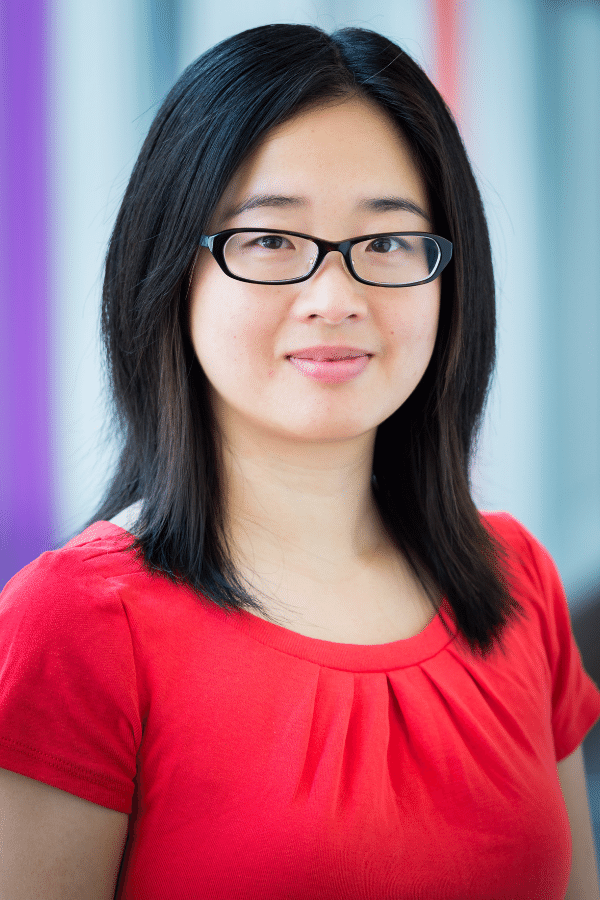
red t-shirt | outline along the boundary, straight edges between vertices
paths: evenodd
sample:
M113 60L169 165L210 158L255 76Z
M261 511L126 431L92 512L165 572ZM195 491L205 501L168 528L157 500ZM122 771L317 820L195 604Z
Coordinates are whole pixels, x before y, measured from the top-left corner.
M122 900L388 900L454 898L458 900L563 900L572 860L570 829L555 765L577 747L600 715L600 692L585 672L572 633L566 600L556 569L546 550L511 516L496 512L484 516L513 548L514 591L528 613L505 630L505 648L484 661L472 655L460 635L449 637L438 615L418 636L386 644L365 646L329 642L303 636L247 613L229 614L160 576L150 577L123 544L130 537L114 524L98 522L60 550L45 553L17 574L0 594L0 765L130 816L129 832L116 896ZM457 632L450 606L445 602L440 612Z

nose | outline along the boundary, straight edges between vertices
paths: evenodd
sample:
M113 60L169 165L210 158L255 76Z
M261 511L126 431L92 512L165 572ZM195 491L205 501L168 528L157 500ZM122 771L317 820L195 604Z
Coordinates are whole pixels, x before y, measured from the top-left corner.
M367 286L360 283L349 272L342 254L338 251L331 251L326 256L318 269L310 279L297 285L298 291L294 312L301 319L319 317L333 324L338 324L348 318L364 318L367 314L366 293Z

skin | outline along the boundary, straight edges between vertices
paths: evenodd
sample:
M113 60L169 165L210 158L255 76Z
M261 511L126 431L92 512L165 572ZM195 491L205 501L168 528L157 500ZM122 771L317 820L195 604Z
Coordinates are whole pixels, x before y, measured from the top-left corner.
M590 813L583 753L581 745L557 765L558 775L569 818L572 837L572 864L569 882L565 900L600 900L600 889L596 859L596 849Z
M361 284L351 277L339 252L330 254L312 278L300 284L280 286L247 284L225 276L207 249L200 249L190 288L190 327L193 347L211 385L212 401L224 440L229 524L239 566L255 586L307 614L307 597L319 590L320 608L312 610L313 618L352 615L360 630L360 609L347 599L346 586L352 582L356 596L378 572L394 578L406 596L424 602L411 571L385 536L373 500L370 483L376 427L401 406L420 381L432 356L438 325L441 280L413 287L389 289ZM233 178L216 211L208 233L240 226L287 229L335 241L365 234L395 230L433 231L427 190L404 139L383 110L365 100L349 99L303 113L271 132ZM300 374L286 357L291 351L324 344L358 347L373 354L366 370L349 382L323 385ZM365 211L358 208L360 200L392 196L404 197L423 209L426 217L411 211ZM231 210L254 194L302 197L303 206L272 206L230 215Z

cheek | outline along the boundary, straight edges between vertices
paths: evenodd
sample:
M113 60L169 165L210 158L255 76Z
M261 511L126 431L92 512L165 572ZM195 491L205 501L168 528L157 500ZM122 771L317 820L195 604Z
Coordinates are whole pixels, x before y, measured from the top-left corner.
M209 380L229 381L233 376L239 379L242 372L248 373L261 355L261 349L266 339L265 331L259 320L256 304L247 298L234 295L224 290L222 285L212 287L207 283L203 283L201 292L195 293L191 303L190 318L191 338L197 357Z
M431 356L437 336L439 317L439 304L434 300L426 305L421 304L417 308L407 309L390 324L390 334L392 339L403 355L409 355L419 359L425 355Z
M431 357L436 340L438 330L440 306L440 285L438 280L426 286L431 289L422 312L417 322L418 338L428 356Z
M430 357L433 350L437 336L439 320L439 306L437 306L434 313L423 317L420 326L418 339Z
M417 309L406 310L402 316L398 316L390 326L391 342L395 349L395 376L397 383L403 385L403 390L412 390L422 378L432 357L437 335L439 312L439 305L433 301L426 309L421 303Z
M243 354L244 338L244 328L221 310L221 314L218 319L213 315L209 315L207 310L201 309L192 318L192 338L197 357L206 374L211 380L217 375L221 378L230 370L238 368Z

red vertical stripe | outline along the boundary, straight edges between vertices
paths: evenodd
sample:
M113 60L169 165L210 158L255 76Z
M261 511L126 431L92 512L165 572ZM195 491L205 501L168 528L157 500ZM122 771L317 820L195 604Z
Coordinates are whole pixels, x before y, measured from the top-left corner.
M461 105L459 77L460 29L465 3L454 0L433 0L433 9L436 63L436 86L444 98L456 119L460 118Z

